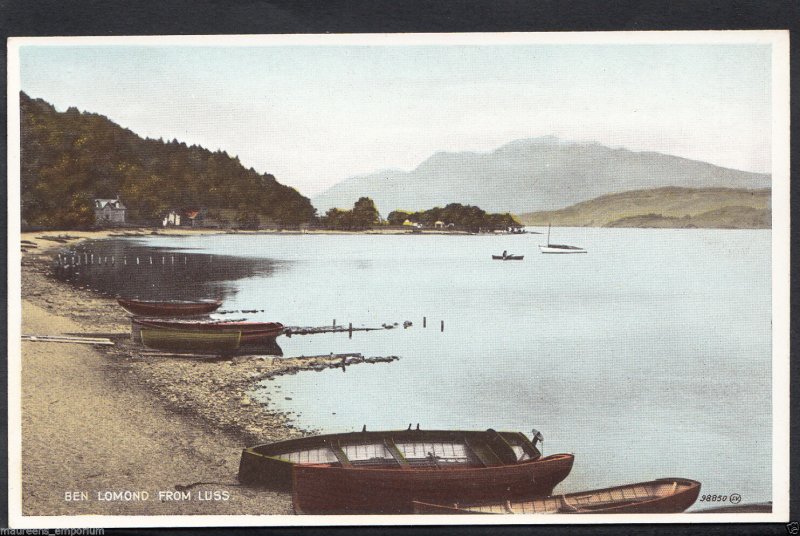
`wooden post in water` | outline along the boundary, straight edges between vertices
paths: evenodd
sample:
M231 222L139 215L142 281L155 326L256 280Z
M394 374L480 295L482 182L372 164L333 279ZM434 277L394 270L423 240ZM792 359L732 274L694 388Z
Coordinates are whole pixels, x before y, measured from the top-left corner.
M423 317L423 328L426 328L426 317Z
M349 323L349 328L348 330L349 334L349 338L352 338L352 322Z
M162 265L165 265L165 256L162 256Z
M336 319L333 319L333 324L332 324L335 329L336 326Z
M88 262L88 255L85 251L84 256L84 264L87 264Z
M151 256L149 256L149 261L152 266L153 264L153 257Z
M171 265L174 265L175 261L174 263L174 255L172 255L171 258Z
M441 323L441 327L440 331L443 332L444 330L444 320L442 320Z
M95 255L91 254L90 259L90 264L93 264L93 260L94 256Z
M127 265L127 258L125 255L123 258L124 265Z
M136 264L138 265L140 264L140 260L139 257L136 257Z

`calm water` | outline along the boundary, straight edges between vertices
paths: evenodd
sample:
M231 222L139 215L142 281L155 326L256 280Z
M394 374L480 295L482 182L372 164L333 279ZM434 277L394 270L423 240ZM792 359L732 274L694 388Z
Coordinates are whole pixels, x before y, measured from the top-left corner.
M565 492L669 476L684 476L702 481L704 494L740 494L744 502L771 501L771 368L770 231L590 229L553 229L553 241L587 247L586 255L541 255L535 245L545 240L541 235L496 236L236 235L113 241L119 255L132 248L162 248L157 251L191 253L200 267L213 254L211 265L231 268L204 279L198 267L180 295L221 295L226 309L265 310L247 316L292 325L354 324L371 326L410 320L414 326L378 332L285 337L278 340L286 356L355 351L368 355L400 355L400 362L303 373L269 382L272 403L295 414L299 426L328 432L360 429L405 428L410 422L428 428L539 430L545 435L544 453L573 452L577 456L573 472L557 490ZM164 293L180 276L149 276L137 282L139 292ZM120 292L131 278L105 278L103 291ZM505 251L526 256L523 262L491 261L490 254Z

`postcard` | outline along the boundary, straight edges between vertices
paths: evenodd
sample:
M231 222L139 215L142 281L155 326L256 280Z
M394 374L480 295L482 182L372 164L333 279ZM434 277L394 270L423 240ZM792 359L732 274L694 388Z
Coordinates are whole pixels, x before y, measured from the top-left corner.
M789 507L789 32L777 31L196 36L13 38L8 41L9 225L9 509L12 528L206 526L788 522Z

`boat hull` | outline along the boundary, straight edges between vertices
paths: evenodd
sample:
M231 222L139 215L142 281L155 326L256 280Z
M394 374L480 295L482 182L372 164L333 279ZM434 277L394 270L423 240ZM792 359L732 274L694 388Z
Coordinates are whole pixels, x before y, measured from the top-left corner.
M515 497L531 495L548 495L571 471L574 459L571 454L560 454L516 464L491 467L407 469L403 468L389 469L356 468L304 465L296 465L293 469L293 507L297 514L409 514L414 512L413 501L444 502L456 499L478 501L498 497Z
M117 301L122 307L132 314L142 316L189 316L205 314L212 312L220 307L222 302L218 300L208 300L189 302L181 302L177 301L169 302L163 302L139 300L119 298Z
M241 344L241 331L221 332L203 332L186 330L151 328L141 328L141 335L142 344L151 348L184 352L222 353L235 351Z
M588 252L584 249L573 246L559 246L551 245L547 246L543 245L539 245L540 253L551 254L571 254L586 253Z
M495 260L503 260L507 261L516 260L523 260L524 256L524 255L511 256L507 256L503 257L502 255L492 255L492 259Z
M137 318L132 321L137 328L172 329L187 331L195 331L201 333L212 333L241 332L241 344L251 344L263 342L273 339L281 334L284 327L281 323L273 322L219 322L211 321L195 322L187 320L141 319Z
M498 456L492 460L484 458L487 463L499 465L516 464L520 461L540 459L541 453L524 434L513 432L438 430L399 430L393 431L356 432L313 436L244 448L241 457L238 478L243 484L285 491L291 490L293 482L292 467L297 464L316 465L341 465L341 460L335 456L332 449L347 449L368 444L381 446L389 444L402 447L406 453L404 445L425 445L423 457L434 443L470 443L474 449L480 445L487 450L486 455L494 454ZM410 463L421 464L409 455ZM465 460L466 465L477 461ZM393 463L394 459L386 462Z
M544 497L530 497L519 500L502 501L495 498L488 502L468 504L472 501L461 500L455 503L436 503L414 500L414 513L421 514L609 514L632 514L639 513L662 514L683 512L696 502L702 484L694 480L679 478L667 478L646 482L569 494Z

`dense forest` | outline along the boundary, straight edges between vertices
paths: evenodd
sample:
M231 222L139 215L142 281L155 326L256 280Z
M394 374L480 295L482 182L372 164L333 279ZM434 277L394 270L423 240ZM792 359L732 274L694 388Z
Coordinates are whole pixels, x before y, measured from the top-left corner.
M128 221L141 224L155 224L168 209L191 207L235 210L241 222L251 222L256 219L268 219L279 225L291 226L311 221L316 212L308 199L292 188L278 183L274 176L245 168L238 159L222 151L213 152L195 145L142 138L101 115L79 111L73 107L62 113L46 102L21 93L21 187L22 219L30 226L65 228L87 226L94 222L92 199L120 197L128 209Z

